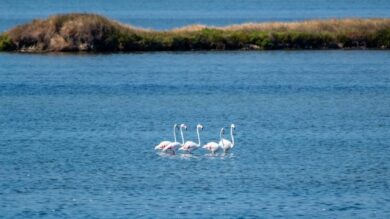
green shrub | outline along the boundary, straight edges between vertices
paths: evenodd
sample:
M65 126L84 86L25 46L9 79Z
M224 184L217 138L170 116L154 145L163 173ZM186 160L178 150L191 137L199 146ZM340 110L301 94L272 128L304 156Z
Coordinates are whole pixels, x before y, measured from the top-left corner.
M118 37L118 48L119 50L130 51L139 51L140 49L140 40L142 39L139 35L132 33L125 34L121 33Z
M171 49L174 50L181 50L179 51L188 50L192 50L193 48L191 41L188 37L177 35L179 36L173 36L172 39L172 44Z
M378 48L390 48L390 29L385 29L377 32L372 36L373 40Z
M0 51L11 51L16 49L16 45L13 42L6 34L2 34L1 36L0 34Z
M262 47L260 48L267 49L272 49L276 48L274 41L268 37L264 38L260 45Z

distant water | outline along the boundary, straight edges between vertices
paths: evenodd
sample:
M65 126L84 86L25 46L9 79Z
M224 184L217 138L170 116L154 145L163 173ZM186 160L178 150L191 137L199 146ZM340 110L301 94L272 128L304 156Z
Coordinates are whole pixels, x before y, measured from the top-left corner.
M0 218L240 218L390 218L390 53L385 51L319 51L279 52L226 52L154 53L90 55L26 55L0 52ZM163 139L172 139L171 124L182 122L189 124L188 139L195 140L195 124L202 121L206 129L200 134L203 142L218 139L219 128L235 122L237 127L236 146L229 156L206 157L202 151L195 152L195 157L161 156L153 151L154 145Z
M197 23L212 25L227 25L236 23L270 21L291 21L308 19L329 18L354 17L390 17L390 1L386 0L273 0L242 0L238 1L198 0L133 0L129 1L123 0L96 0L92 1L70 0L38 0L34 1L26 0L0 0L0 31L4 31L18 24L24 23L36 18L44 18L50 15L59 13L78 12L92 12L104 15L122 22L148 28L163 29L167 29Z

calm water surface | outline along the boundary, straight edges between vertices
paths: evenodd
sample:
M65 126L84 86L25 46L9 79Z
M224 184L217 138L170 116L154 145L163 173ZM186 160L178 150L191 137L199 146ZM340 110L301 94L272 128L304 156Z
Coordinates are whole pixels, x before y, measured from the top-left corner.
M29 0L0 0L0 32L8 29L18 24L24 23L37 18L43 18L58 13L81 12L91 12L101 14L120 21L126 23L148 28L163 29L167 29L197 23L212 25L228 25L236 23L270 21L292 21L309 19L328 18L355 17L362 17L366 18L373 17L390 17L390 1L386 0L282 0L231 0L227 1L217 0L135 0L128 1L124 0L112 0L108 1L104 0L85 1L77 0L36 0L32 2Z
M308 51L304 52L211 52L84 55L27 55L7 53L0 53L0 218L205 218L258 218L316 218L390 218L390 53L378 51ZM198 150L193 157L180 156L162 156L154 152L153 147L159 141L172 138L171 124L186 122L190 129L186 134L187 139L196 140L195 126L199 121L206 127L201 136L203 142L218 139L219 128L234 122L237 127L236 146L230 155L211 157Z

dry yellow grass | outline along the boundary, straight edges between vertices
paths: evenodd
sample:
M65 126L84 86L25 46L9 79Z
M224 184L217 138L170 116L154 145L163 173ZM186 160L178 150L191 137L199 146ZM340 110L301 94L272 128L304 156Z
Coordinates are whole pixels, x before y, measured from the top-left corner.
M390 19L381 18L365 19L350 18L348 19L338 19L316 20L308 20L296 22L276 22L254 23L248 23L238 24L220 27L216 26L210 26L199 24L191 25L172 29L171 32L180 33L187 32L195 32L200 31L206 29L215 29L225 31L254 31L277 32L284 32L291 31L312 33L325 32L333 33L350 32L358 32L362 31L367 32L374 32L380 29L386 29L390 28Z
M175 28L168 32L177 33L184 33L200 31L208 28L214 28L212 27L200 24L193 24L195 25L191 25L178 28Z
M362 32L360 31L369 32L373 32L379 29L385 29L390 28L390 19L332 19L328 20L311 20L296 22L280 22L258 23L247 23L216 28L218 29L228 31L265 31L282 32L291 31L312 33L315 32L328 32L332 33L345 32Z

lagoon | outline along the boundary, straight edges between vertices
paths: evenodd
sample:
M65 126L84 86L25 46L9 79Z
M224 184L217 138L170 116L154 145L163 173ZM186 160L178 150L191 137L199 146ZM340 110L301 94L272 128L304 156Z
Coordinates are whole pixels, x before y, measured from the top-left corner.
M118 54L54 54L38 55L7 53L0 53L0 211L3 218L75 217L84 218L173 218L237 218L277 218L388 218L390 214L389 186L390 178L390 71L390 53L386 51L274 51L248 52L173 52ZM217 140L220 127L227 127L232 121L237 125L236 146L229 156L209 157L199 150L194 157L176 156L161 156L152 149L160 140L172 138L171 124L183 122L189 126L186 137L195 140L195 125L200 122L206 127L201 136L203 142Z

